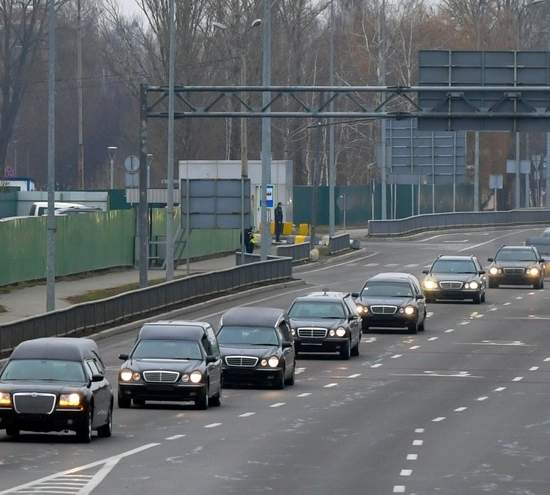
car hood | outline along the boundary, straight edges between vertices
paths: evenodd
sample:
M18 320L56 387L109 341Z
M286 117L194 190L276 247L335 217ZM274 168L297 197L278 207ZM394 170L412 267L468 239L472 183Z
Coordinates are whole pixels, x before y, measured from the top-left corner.
M130 359L123 364L121 368L128 368L134 371L142 372L145 371L176 371L182 373L189 373L197 369L202 369L204 366L203 361L193 360L158 360Z
M455 273L430 273L426 278L439 281L460 281L465 282L478 279L480 277L474 273L463 274Z
M279 348L276 346L246 346L238 347L230 345L221 345L220 349L223 356L248 356L262 358L271 356L278 352Z
M329 318L325 319L321 318L313 319L303 319L291 318L290 321L292 328L306 327L323 328L331 329L335 329L346 324L346 320L341 318L334 318L336 319Z
M535 261L497 261L493 264L499 267L516 268L525 268L533 266L539 264Z
M12 393L23 393L27 392L32 393L46 393L61 394L77 392L85 390L88 390L87 384L81 384L66 382L40 381L41 382L16 381L2 381L0 384L0 391Z
M375 305L382 305L403 306L411 304L415 302L413 298L409 297L375 297L377 296L369 297L364 297L362 296L356 300L356 303L368 305L368 306Z

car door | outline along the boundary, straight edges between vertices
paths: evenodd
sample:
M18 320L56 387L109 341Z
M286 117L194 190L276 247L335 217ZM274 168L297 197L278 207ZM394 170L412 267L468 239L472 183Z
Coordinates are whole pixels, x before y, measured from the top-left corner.
M287 348L282 350L282 354L285 361L285 368L287 372L287 376L291 376L295 366L295 352L293 342L293 337L292 337L289 324L284 320L278 325L278 331L283 342L287 342L293 344Z
M213 327L208 326L205 330L206 337L210 348L208 353L216 358L216 362L208 364L208 368L210 377L210 381L213 390L221 390L222 362L221 358L221 354L216 336L212 328Z
M426 303L424 294L420 287L420 284L415 281L411 282L411 289L417 302L418 314L420 316L418 321L425 318L426 312Z
M357 307L351 296L347 296L349 297L344 298L345 308L347 313L347 317L349 322L349 327L352 334L352 343L355 342L356 344L360 343L361 335L361 318L357 309Z
M91 381L90 389L92 393L94 405L92 422L94 427L101 426L106 423L110 406L110 392L107 381L104 379L100 382L95 382ZM86 359L86 365L89 371L90 381L93 375L100 375L104 376L104 370L98 361L92 358Z
M487 278L485 274L482 266L478 258L474 256L474 263L482 284L482 288L485 289L487 285Z

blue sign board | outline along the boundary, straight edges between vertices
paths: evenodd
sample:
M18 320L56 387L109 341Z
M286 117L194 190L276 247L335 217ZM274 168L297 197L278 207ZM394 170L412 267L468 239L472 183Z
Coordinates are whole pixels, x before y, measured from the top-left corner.
M266 198L265 196L266 202L266 207L269 208L273 208L274 204L273 197L273 185L269 184L268 184L266 188Z

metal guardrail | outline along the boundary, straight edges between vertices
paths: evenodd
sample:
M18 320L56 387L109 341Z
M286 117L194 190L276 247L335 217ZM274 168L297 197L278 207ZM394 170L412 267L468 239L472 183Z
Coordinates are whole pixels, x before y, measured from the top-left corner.
M329 254L335 254L350 249L350 234L340 234L329 238Z
M397 236L435 230L460 228L524 225L539 224L550 224L550 209L536 209L521 209L508 211L488 212L466 212L427 214L394 220L368 220L368 236Z
M5 324L0 326L0 355L5 354L21 342L39 337L62 336L77 336L88 335L108 326L120 324L153 314L158 311L166 311L195 298L211 296L231 290L245 288L256 284L287 279L292 277L292 260L288 258L277 258L209 273L196 275L146 288L128 292L102 300L82 304Z
M303 243L283 245L277 246L276 250L277 256L286 257L292 258L293 262L301 262L309 260L310 256L311 246L311 242L307 242Z

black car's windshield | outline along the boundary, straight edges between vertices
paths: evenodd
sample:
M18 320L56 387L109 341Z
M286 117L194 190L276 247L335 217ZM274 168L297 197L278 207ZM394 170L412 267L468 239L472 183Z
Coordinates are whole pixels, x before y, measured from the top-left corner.
M36 380L86 383L87 379L81 362L57 360L46 360L33 359L25 360L22 359L18 360L13 360L8 363L1 376L0 379L6 381L17 380L38 381Z
M431 272L436 273L444 273L467 274L472 274L477 273L476 267L473 261L469 260L455 260L439 259L433 264Z
M385 282L381 281L377 282L368 282L361 294L364 297L412 297L412 291L410 285L405 282Z
M242 345L271 346L279 346L279 339L276 330L270 327L227 326L223 326L220 330L217 337L220 345L234 345L238 346Z
M536 262L537 258L535 252L531 249L503 249L498 252L496 257L496 261L504 262L508 261L527 262Z
M202 360L203 356L198 342L187 340L140 340L134 350L132 356L133 359L160 359L183 360Z
M337 302L311 301L296 301L289 312L290 318L305 319L325 318L330 319L341 319L345 318L344 310L341 304Z

